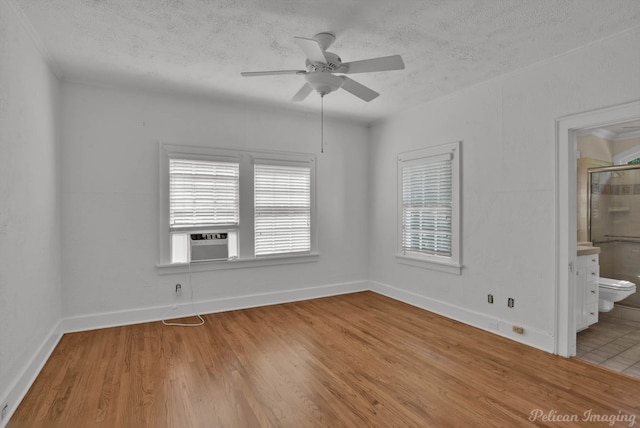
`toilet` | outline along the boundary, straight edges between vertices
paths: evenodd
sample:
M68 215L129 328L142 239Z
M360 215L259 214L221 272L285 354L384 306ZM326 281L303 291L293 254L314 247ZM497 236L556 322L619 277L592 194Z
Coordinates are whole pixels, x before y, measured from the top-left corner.
M622 300L636 292L636 285L630 281L599 277L599 293L598 312L608 312L612 310L614 306L614 303Z

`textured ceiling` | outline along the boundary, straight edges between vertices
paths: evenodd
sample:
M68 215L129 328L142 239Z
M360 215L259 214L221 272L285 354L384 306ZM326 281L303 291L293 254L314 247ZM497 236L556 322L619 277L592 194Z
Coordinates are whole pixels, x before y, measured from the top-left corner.
M400 53L406 65L406 70L353 75L354 79L382 94L368 104L341 90L325 97L325 110L366 121L372 121L400 110L565 52L597 40L640 26L640 0L405 0L394 2L377 0L12 0L21 7L50 53L58 73L65 79L112 84L131 84L286 104L293 108L318 109L320 97L313 93L303 103L293 104L288 101L304 82L302 75L242 78L239 72L281 69L304 69L304 56L293 40L293 36L311 37L318 32L334 32L338 38L329 50L338 54L344 62Z

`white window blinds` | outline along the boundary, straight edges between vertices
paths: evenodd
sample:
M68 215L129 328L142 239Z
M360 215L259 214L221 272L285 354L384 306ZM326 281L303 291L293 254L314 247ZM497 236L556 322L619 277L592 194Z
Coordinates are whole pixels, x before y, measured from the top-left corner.
M310 252L311 218L311 175L309 167L295 167L289 166L256 164L254 168L255 228L255 256L289 253Z
M169 159L170 175L170 228L233 225L238 225L239 209L239 167L238 163L180 159Z
M451 154L444 154L414 161L402 167L402 250L404 254L410 252L449 257L452 255L452 209L453 199Z

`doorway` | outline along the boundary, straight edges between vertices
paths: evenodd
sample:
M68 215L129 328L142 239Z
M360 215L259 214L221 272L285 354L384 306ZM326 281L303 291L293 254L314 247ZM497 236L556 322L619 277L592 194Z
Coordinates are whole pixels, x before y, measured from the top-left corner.
M576 289L576 281L574 271L576 267L577 243L577 137L580 130L599 127L604 127L640 119L640 101L629 103L563 117L556 120L556 217L555 221L556 241L556 291L555 302L556 308L554 353L566 357L576 356L576 326L574 308Z

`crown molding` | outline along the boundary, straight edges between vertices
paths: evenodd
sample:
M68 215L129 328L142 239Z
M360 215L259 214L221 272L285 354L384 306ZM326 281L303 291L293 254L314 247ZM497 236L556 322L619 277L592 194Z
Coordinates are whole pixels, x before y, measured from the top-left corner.
M13 0L5 0L16 19L27 33L33 42L54 75L60 80L62 80L62 73L60 68L55 61L52 54L43 42L33 25L20 6Z
M610 131L605 129L598 128L596 129L587 129L578 131L578 136L592 135L611 141L618 141L630 139L635 138L640 138L640 131L636 131L619 134Z
M640 130L638 131L634 131L622 134L618 134L612 139L615 141L625 140L635 138L640 138Z
M605 129L602 129L599 128L595 129L589 129L581 130L578 132L578 136L592 135L605 139L609 140L613 140L616 136L616 134L612 132Z

